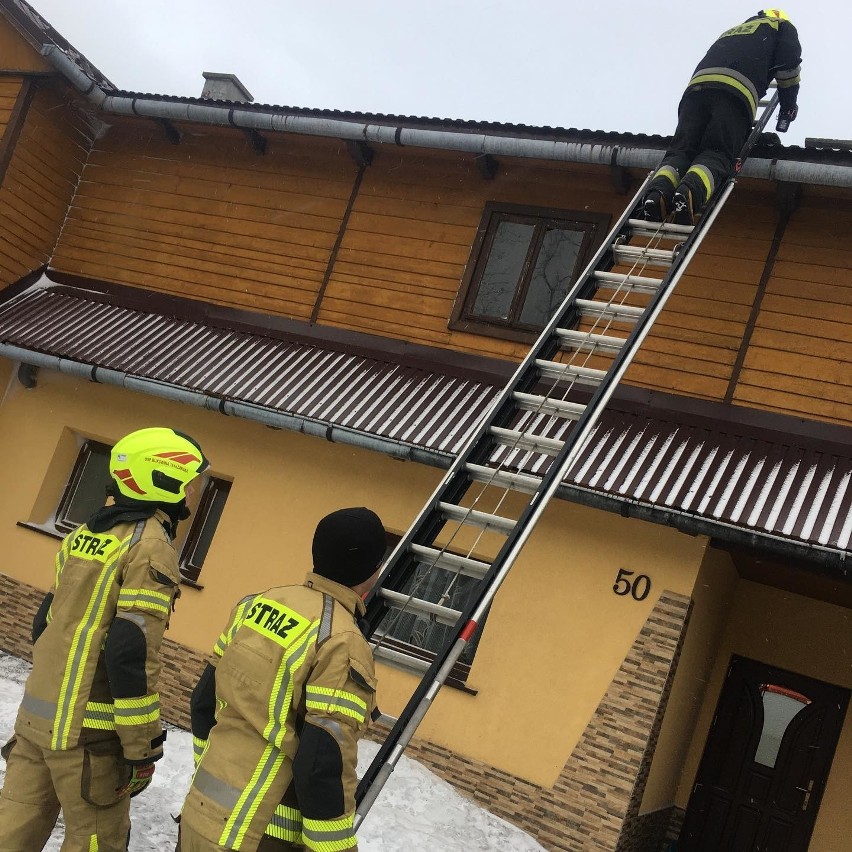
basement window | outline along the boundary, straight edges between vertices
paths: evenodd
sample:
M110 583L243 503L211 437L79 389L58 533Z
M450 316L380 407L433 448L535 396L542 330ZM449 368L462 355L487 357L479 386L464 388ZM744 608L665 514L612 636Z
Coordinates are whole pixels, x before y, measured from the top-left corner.
M108 445L91 440L85 440L81 447L70 476L57 508L54 522L57 530L64 535L74 530L85 522L88 517L104 505L106 488L110 481L108 465L111 449Z
M377 627L374 639L389 648L430 663L435 659L436 653L444 647L452 630L451 626L435 621L427 616L395 608L389 610ZM404 594L461 611L467 606L478 583L475 579L433 566L427 563L419 563L416 570L403 589L398 590ZM484 617L448 676L447 683L462 688L467 681L485 621ZM387 544L386 559L399 541L399 536L387 532Z
M202 486L201 495L193 514L189 529L180 551L180 573L192 586L197 584L215 532L221 518L231 486L231 482L218 478L201 476Z
M524 341L533 339L547 323L575 282L602 240L609 222L609 216L583 212L490 203L486 207L480 223L450 323L450 329L492 335Z

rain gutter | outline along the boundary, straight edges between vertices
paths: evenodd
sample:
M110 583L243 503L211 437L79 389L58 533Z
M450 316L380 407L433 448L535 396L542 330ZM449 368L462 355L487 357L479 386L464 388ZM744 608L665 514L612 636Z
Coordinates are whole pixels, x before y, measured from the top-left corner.
M454 458L451 454L421 448L390 439L366 434L356 430L281 412L271 408L250 403L242 403L156 380L131 375L124 372L0 343L0 356L24 364L53 370L93 382L113 385L164 399L261 423L272 428L295 432L387 455L398 460L408 461L448 470ZM706 535L728 544L759 549L778 556L808 562L834 574L848 577L847 552L816 545L798 543L778 536L754 531L717 521L711 521L674 509L656 507L623 497L615 497L573 485L563 484L557 489L556 496L564 500L671 527L689 535Z
M43 45L42 52L48 61L98 108L115 114L234 127L262 132L286 132L353 140L370 143L443 149L482 155L525 158L653 170L664 156L662 150L619 145L582 143L457 131L438 130L287 114L275 109L244 109L219 103L203 104L159 100L145 96L108 94L65 53L55 45ZM852 167L750 158L741 173L744 177L852 188Z
M388 455L398 460L411 461L436 467L448 468L452 460L451 455L423 449L394 440L371 435L355 430L249 403L243 403L185 388L170 383L131 375L124 372L0 343L0 356L36 367L49 369L94 382L119 386L125 389L155 396L160 398L258 422L273 428L296 432Z

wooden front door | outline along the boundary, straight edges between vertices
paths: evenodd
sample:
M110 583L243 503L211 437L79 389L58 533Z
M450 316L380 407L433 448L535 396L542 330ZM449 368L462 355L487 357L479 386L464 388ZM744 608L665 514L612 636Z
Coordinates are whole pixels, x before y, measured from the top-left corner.
M730 665L688 806L678 848L681 852L806 852L849 699L850 691L734 655Z

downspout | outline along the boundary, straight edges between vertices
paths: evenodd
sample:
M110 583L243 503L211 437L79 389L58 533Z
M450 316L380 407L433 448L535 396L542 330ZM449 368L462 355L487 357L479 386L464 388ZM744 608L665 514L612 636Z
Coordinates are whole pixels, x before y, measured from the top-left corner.
M416 447L382 437L366 435L355 430L284 413L259 405L238 402L150 379L132 376L127 373L32 351L8 344L0 344L0 357L56 371L97 383L103 383L224 414L261 423L272 428L295 432L387 455L397 460L408 461L442 469L450 468L453 455ZM812 563L834 574L848 575L847 552L817 546L798 544L774 535L752 531L718 521L711 521L674 509L662 509L622 497L615 497L571 484L562 484L555 493L558 498L629 517L669 526L688 535L705 535L733 545L760 549L778 556Z
M370 143L443 149L499 157L516 157L653 170L663 157L663 150L615 145L592 144L454 131L434 130L354 122L308 116L287 115L275 110L248 110L222 105L163 101L150 98L108 94L90 78L56 45L45 45L42 51L49 61L98 108L114 114L210 124L267 132L287 132L352 140ZM751 158L747 161L741 173L743 177L844 187L852 187L852 168L848 167Z

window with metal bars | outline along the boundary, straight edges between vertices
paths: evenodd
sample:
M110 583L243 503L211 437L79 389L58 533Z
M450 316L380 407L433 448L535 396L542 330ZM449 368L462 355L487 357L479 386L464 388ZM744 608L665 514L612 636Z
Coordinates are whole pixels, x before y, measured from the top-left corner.
M488 203L483 214L450 323L452 329L525 340L531 339L544 327L577 279L606 232L610 217L606 215L504 204Z
M423 614L392 608L387 613L377 627L374 639L387 647L430 663L447 642L452 628ZM421 562L404 587L399 590L403 594L458 610L464 610L478 583L476 579ZM463 685L467 680L484 624L484 618L452 670L447 682L456 685ZM387 532L387 542L386 559L401 537Z

